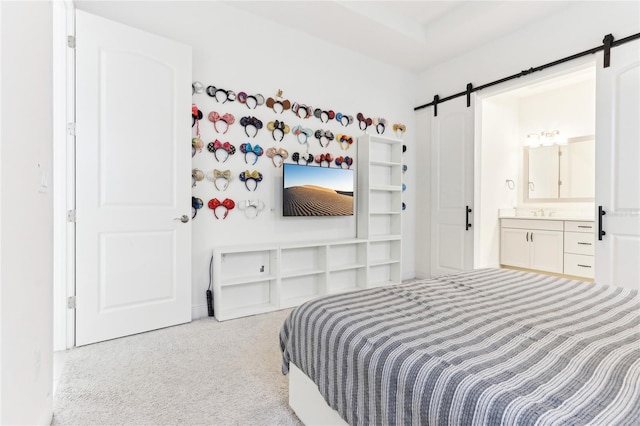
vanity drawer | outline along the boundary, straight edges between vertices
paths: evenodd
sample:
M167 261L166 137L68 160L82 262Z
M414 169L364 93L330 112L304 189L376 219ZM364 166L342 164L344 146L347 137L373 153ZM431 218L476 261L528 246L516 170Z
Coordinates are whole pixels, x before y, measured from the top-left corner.
M594 251L595 235L592 233L572 232L564 231L564 252L567 253L589 255L594 256Z
M552 230L563 231L563 221L556 220L534 219L525 219L503 218L501 221L501 226L505 228L516 228L532 230Z
M594 256L591 256L578 254L564 253L564 274L588 278L594 278Z
M595 225L593 221L565 221L565 225L564 230L566 231L575 232L590 233L595 234Z

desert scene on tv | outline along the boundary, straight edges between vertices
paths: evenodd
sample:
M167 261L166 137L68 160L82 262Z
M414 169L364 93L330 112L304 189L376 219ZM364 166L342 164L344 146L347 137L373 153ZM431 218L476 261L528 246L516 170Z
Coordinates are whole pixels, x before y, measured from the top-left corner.
M287 167L284 179L283 202L283 216L346 216L354 214L353 181L353 171L344 169L333 169L308 166L296 166Z

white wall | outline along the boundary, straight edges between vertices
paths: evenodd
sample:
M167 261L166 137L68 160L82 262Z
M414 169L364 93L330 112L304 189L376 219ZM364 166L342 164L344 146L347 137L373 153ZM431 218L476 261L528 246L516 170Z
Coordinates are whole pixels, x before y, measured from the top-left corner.
M403 123L408 126L403 138L408 148L405 158L410 169L405 176L408 189L403 197L409 208L404 212L404 278L414 277L414 193L413 174L415 122L412 106L417 76L370 59L360 54L292 30L218 2L156 2L152 8L147 2L129 2L117 5L100 2L79 2L78 8L183 42L193 47L193 77L204 84L251 94L261 93L266 98L275 96L278 89L283 89L284 99L353 115L361 112L366 116L386 118L389 122L385 136L392 136L392 123ZM266 126L269 121L281 119L292 127L298 124L314 129L326 129L355 136L361 135L357 121L345 129L334 121L325 125L315 118L300 120L290 110L281 115L264 106L252 111L237 102L221 105L204 93L192 97L205 116L200 123L201 137L205 144L217 138L235 144L237 151L226 163L218 163L206 148L193 158L193 165L211 175L214 168L232 171L233 180L225 192L217 191L209 180L198 182L192 193L203 200L205 205L193 222L193 271L194 317L206 315L205 294L209 279L209 261L213 247L226 245L353 238L356 232L355 218L282 218L281 202L282 169L276 169L264 154L255 166L247 165L239 148L243 142L259 143L265 150L272 146L285 148L291 154L305 151L292 134L286 135L283 142L274 142ZM206 203L214 197L219 199L230 198L237 201L260 198L268 207L256 218L249 220L237 208L231 211L226 220L216 220ZM218 135L206 117L211 110L221 113L231 112L237 119L226 135ZM262 120L265 126L255 139L246 137L238 122L243 115L253 115ZM334 140L325 150L314 137L309 142L311 154L330 152L335 156L348 155L357 158L355 147L343 152ZM260 171L264 177L255 193L249 193L237 175L247 169Z
M48 192L40 192L39 171L46 172L50 179L52 167L52 47L51 43L52 7L50 2L4 2L0 3L1 17L1 135L0 248L2 255L0 263L1 337L2 342L0 371L1 407L0 424L12 424L49 425L51 420L52 360L52 198L50 187Z

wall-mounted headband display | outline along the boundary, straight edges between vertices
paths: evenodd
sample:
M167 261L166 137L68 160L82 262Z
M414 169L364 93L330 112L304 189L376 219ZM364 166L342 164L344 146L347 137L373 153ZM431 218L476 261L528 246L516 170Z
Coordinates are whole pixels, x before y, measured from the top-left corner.
M240 210L245 212L245 216L250 219L254 219L265 207L265 203L258 199L254 200L243 200L238 203L238 207Z
M257 189L258 183L263 180L263 175L255 169L251 172L248 170L240 173L239 176L240 180L244 182L245 186L248 191L254 191ZM253 182L253 189L251 189L249 182Z
M246 105L250 109L255 109L259 106L265 104L265 99L263 95L259 94L253 95L249 95L245 92L239 92L237 96L238 102Z
M319 154L315 156L315 162L318 163L322 168L322 164L326 162L327 163L327 167L330 167L334 159L333 155L329 153L325 153L327 154Z
M330 120L335 118L335 114L333 110L330 110L326 111L319 108L314 109L314 116L324 123L326 123Z
M354 119L352 115L346 115L340 112L339 111L336 115L335 119L344 127L345 127L353 123Z
M195 197L192 196L192 219L194 219L195 218L197 214L197 210L201 209L203 207L203 203L202 199Z
M198 150L198 152L201 152L204 146L204 142L198 137L194 137L193 139L192 137L192 156L195 155L195 150Z
M227 198L221 201L216 198L212 198L208 203L208 207L213 210L214 215L216 219L220 220L221 218L217 214L217 210L224 210L224 214L221 219L227 219L226 218L230 210L232 210L235 206L235 202L231 199Z
M375 118L373 119L372 120L372 124L376 126L376 131L378 134L382 134L385 132L386 128L386 119L382 118Z
M373 121L371 118L364 117L363 113L358 113L356 117L357 117L359 124L359 125L360 130L366 131L369 126L372 125Z
M229 186L231 179L231 171L227 169L228 170L223 170L214 169L213 174L213 181L215 188L219 191L225 191Z
M353 159L351 157L347 156L343 157L344 156L340 156L335 159L335 162L336 166L340 168L344 168L343 165L345 165L347 169L351 169L350 168L353 163Z
M195 94L200 94L204 92L204 86L201 82L197 81L196 81L192 83L192 95Z
M309 128L303 128L299 125L298 125L294 127L293 126L292 133L296 136L298 143L303 144L308 144L308 138L313 134L313 130ZM307 148L308 150L308 145Z
M266 99L266 106L272 109L276 113L281 113L291 108L291 104L289 100L282 100L282 90L278 90L277 95L275 99L270 97Z
M339 134L337 135L336 136L336 140L339 144L341 149L344 150L348 150L354 142L354 138L351 136L344 134Z
M255 138L258 132L263 126L262 121L255 117L251 116L247 116L240 119L240 123L244 128L245 133L247 137L251 137ZM253 127L255 131L252 136L249 133L248 128Z
M207 149L214 154L214 156L218 162L226 162L230 155L235 154L236 150L235 146L228 142L220 142L217 138L214 142L210 142L207 146ZM219 157L217 152L224 151L226 155L224 155L222 161Z
M203 118L203 113L198 108L195 104L192 104L192 127L193 127L197 124L199 120ZM196 133L199 133L198 129Z
M393 130L398 138L401 138L406 130L406 126L403 124L397 123L393 125Z
M315 131L314 135L316 139L318 139L320 146L324 148L328 147L329 143L335 138L334 134L329 130L324 130L320 129ZM323 144L323 140L325 140L327 144Z
M206 88L206 92L209 96L214 98L218 102L224 103L228 102L232 102L236 100L236 95L234 91L217 88L211 85Z
M284 136L290 132L290 127L282 121L277 120L267 123L267 129L271 131L274 141L276 141L276 133L280 134L279 141L283 140Z
M218 133L226 134L230 126L235 122L235 118L232 114L228 113L221 115L215 111L211 111L208 115L208 119L212 122L215 130ZM218 128L218 122L222 122L225 124L223 133Z
M291 107L292 112L299 118L306 119L310 118L313 114L313 110L311 106L309 106L295 102Z
M274 167L281 167L287 157L288 158L289 154L287 150L283 148L278 148L272 147L267 149L266 154L268 158L271 158Z
M197 182L202 181L205 177L205 175L203 171L197 168L193 168L195 169L192 169L192 187L195 187Z
M244 155L245 163L249 163L247 158L247 154L252 154L254 157L252 165L255 165L259 158L259 157L263 155L264 151L260 145L256 145L252 146L251 143L243 143L240 147L241 152L245 154Z
M300 165L300 161L307 164L302 164L304 165L308 165L314 161L314 157L313 155L309 153L305 154L301 154L297 152L294 152L292 156L292 161L294 161L299 165Z

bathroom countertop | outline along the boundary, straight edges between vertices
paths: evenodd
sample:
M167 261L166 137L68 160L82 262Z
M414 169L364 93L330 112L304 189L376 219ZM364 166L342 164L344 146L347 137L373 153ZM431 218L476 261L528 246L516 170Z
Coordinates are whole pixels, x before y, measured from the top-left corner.
M565 216L560 215L556 216L555 215L549 216L525 216L519 215L521 216L511 215L500 215L499 218L502 219L516 219L539 220L557 220L584 221L588 221L593 222L595 219L591 217Z

